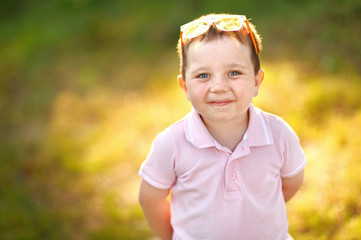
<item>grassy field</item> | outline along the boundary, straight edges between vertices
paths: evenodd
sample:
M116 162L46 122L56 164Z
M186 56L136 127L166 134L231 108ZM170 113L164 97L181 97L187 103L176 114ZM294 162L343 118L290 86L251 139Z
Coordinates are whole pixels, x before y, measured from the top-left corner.
M175 74L169 84L153 86L141 93L136 91L122 92L107 88L98 88L85 93L70 91L60 91L52 103L50 116L44 128L44 134L38 143L41 147L36 152L31 145L23 145L19 152L7 141L3 163L1 172L2 178L11 182L2 182L1 225L3 239L37 239L42 238L65 239L145 239L152 236L147 226L137 201L137 193L139 181L137 170L148 152L152 140L157 133L187 113L190 107L182 91L177 87ZM305 184L302 189L288 205L291 232L296 239L346 239L359 239L361 226L360 210L361 182L359 175L361 160L359 154L361 126L361 110L358 106L358 92L361 88L359 78L355 75L353 81L346 84L342 81L333 80L331 85L328 80L342 76L314 76L311 82L304 79L297 69L288 63L274 65L265 63L266 79L255 104L268 111L276 113L285 118L299 134L309 162L306 168ZM27 135L36 134L29 132L21 134Z
M153 239L137 201L139 179L137 172L156 134L186 114L191 108L176 81L178 64L175 49L178 34L178 26L201 14L209 12L228 12L245 13L253 18L264 38L264 51L262 64L267 76L254 104L284 118L297 132L308 159L304 187L288 205L291 234L297 239L361 239L361 158L359 151L361 144L361 74L360 14L361 4L357 1L295 1L291 3L279 0L272 4L264 0L245 3L241 6L236 1L188 1L174 2L157 0L158 4L144 1L101 1L91 0L23 1L16 5L11 1L3 0L0 8L0 240L25 239Z

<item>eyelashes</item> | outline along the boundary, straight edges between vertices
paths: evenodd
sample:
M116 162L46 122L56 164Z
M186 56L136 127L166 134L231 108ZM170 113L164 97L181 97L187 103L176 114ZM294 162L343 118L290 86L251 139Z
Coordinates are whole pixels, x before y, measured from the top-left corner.
M243 74L237 71L233 71L228 74L231 76L235 76Z
M196 78L201 79L207 79L211 78L211 75L207 73L203 73L196 75ZM245 74L239 71L232 71L228 73L228 76L233 77L241 75L243 75Z
M199 74L197 77L197 78L204 79L210 78L210 75L206 73L201 73L203 74Z

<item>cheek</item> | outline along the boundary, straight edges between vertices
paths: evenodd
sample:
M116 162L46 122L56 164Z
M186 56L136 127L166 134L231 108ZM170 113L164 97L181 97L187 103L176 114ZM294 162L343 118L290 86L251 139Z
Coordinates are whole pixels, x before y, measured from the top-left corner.
M239 98L243 99L252 98L254 96L255 92L255 91L254 87L247 83L248 84L243 84L235 86L233 86L233 93Z
M191 102L201 101L205 99L207 92L207 90L205 86L203 85L190 85L187 92L187 96L188 100L193 101Z

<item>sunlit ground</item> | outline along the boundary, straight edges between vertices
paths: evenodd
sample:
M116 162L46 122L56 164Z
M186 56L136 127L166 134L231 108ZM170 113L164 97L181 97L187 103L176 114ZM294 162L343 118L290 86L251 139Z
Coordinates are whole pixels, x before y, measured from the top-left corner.
M152 141L157 134L172 123L183 117L191 108L177 82L175 73L165 85L160 81L156 82L146 90L141 92L130 92L114 89L96 87L85 93L65 91L59 93L52 104L52 109L41 154L35 157L28 169L31 179L28 184L35 201L31 207L35 209L20 219L10 218L9 225L28 224L29 228L20 228L17 236L40 236L54 236L56 240L69 236L73 239L148 239L153 238L137 202L137 196L140 179L137 174L140 165L147 155ZM360 143L361 125L361 111L358 94L361 88L359 75L349 73L344 76L308 74L290 64L276 63L278 64L265 64L266 77L259 96L255 101L255 105L286 119L298 134L308 159L304 187L288 205L291 234L297 239L358 239L361 235L361 179L358 175L361 171ZM53 233L53 227L57 228L57 233ZM339 81L340 77L349 81Z

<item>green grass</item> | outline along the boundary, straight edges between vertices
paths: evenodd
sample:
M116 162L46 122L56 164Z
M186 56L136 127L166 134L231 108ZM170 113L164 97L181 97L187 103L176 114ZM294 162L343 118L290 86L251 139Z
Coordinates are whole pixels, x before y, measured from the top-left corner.
M148 152L151 142L157 133L186 114L191 109L182 91L176 84L176 74L173 74L173 82L165 86L154 86L143 92L121 92L111 89L95 89L87 93L78 93L74 91L63 91L58 94L51 106L52 111L46 125L42 147L31 156L16 156L16 152L8 153L9 159L18 159L18 162L7 162L8 171L2 170L3 179L12 180L12 185L3 186L1 225L9 239L35 239L44 237L56 239L69 238L92 239L116 239L120 236L130 239L143 239L152 236L137 202L137 193L139 181L137 170ZM321 91L320 85L324 76L314 76L313 81L319 84L307 83L292 65L281 65L265 64L266 79L255 104L267 110L278 114L287 119L299 134L309 162L306 168L305 186L288 205L291 228L291 232L296 239L314 239L316 235L321 239L344 239L344 235L357 237L360 232L360 210L361 182L358 176L361 166L358 151L361 142L358 137L361 132L361 108L355 105L353 93L360 90L359 79L355 79L345 88L343 82L332 81L333 88L338 90ZM345 95L342 110L336 103L335 98ZM320 112L320 100L330 109ZM14 169L20 172L9 173ZM58 231L52 231L55 225Z

